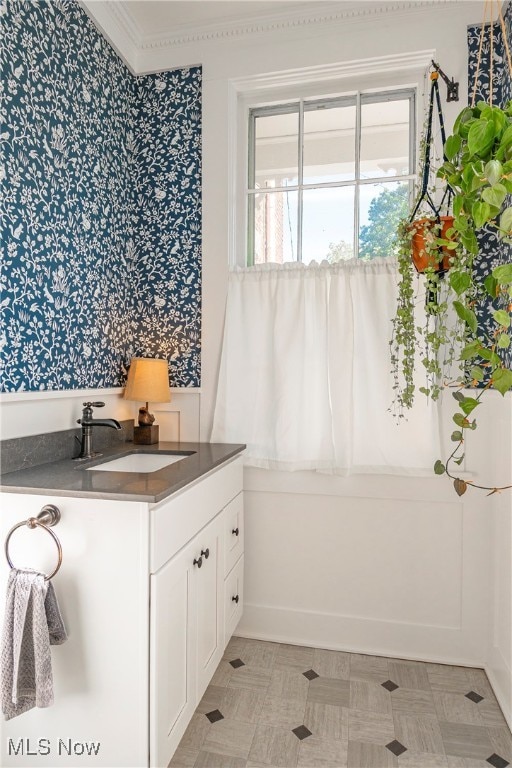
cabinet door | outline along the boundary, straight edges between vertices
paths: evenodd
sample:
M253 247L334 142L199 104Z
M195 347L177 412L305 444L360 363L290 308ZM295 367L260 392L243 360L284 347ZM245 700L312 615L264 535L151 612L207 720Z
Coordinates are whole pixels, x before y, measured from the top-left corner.
M239 560L225 581L224 595L225 605L225 644L227 645L239 622L243 612L243 587L244 565L244 558L242 555Z
M151 577L150 662L150 766L167 766L193 714L196 704L195 655L195 586L197 566L193 565L197 545L193 541Z
M212 677L223 653L223 601L222 597L223 567L222 539L223 535L223 522L222 515L218 515L194 540L196 549L195 557L202 557L202 566L195 575L196 587L197 635L197 700L199 701Z

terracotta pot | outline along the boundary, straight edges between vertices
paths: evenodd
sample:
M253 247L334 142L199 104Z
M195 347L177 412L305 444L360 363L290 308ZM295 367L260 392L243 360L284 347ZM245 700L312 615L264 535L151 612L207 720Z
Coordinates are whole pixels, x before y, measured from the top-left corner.
M426 246L426 239L429 233L436 224L436 220L431 218L422 218L412 222L410 226L413 233L412 242L412 259L417 272L422 273L426 270L428 266L432 266L436 271L441 267L444 271L450 269L450 257L453 252L444 246L441 247L442 259L436 258L434 254L427 253ZM446 237L446 231L453 226L454 218L451 216L440 216L441 230L439 236L445 239L451 239Z

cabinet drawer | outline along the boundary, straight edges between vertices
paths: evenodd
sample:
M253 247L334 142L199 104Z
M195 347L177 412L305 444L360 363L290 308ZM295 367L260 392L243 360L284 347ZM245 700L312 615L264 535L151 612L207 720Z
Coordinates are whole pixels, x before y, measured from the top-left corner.
M225 646L235 630L243 612L243 587L244 565L244 557L242 556L225 581L225 609L224 613L225 619Z
M237 561L244 550L244 526L243 503L243 493L241 493L228 504L223 513L224 519L224 576L227 576Z
M203 478L193 485L176 494L166 501L151 509L151 526L150 569L153 574L187 543L206 525L241 491L243 483L243 470L242 459L238 458Z

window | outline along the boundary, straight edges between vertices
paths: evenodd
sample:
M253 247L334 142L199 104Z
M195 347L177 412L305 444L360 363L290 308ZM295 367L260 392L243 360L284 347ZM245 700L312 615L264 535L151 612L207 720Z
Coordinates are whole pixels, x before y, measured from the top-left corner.
M248 208L248 264L297 261L335 261L352 258L369 259L393 254L393 241L398 219L407 212L414 179L415 115L414 90L409 89L375 93L367 93L327 99L301 100L276 106L254 108L249 111L249 164L247 198Z

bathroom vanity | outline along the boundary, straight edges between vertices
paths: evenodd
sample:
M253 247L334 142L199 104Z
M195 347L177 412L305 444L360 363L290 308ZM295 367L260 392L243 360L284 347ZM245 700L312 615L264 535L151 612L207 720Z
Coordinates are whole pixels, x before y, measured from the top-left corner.
M52 648L55 704L47 709L34 709L2 725L1 764L5 766L167 766L224 652L225 647L243 612L243 547L244 543L241 445L161 444L137 449L137 453L174 457L171 463L154 470L153 459L142 459L148 471L134 471L134 446L111 452L92 463L57 462L3 475L1 490L1 526L4 539L12 526L37 514L45 504L56 504L63 516L53 530L62 544L63 563L53 581L69 636L67 643ZM55 567L56 545L45 530L20 527L10 539L10 555L15 567L31 567L48 573ZM9 567L3 559L0 590L5 588ZM107 469L107 460L124 461Z

